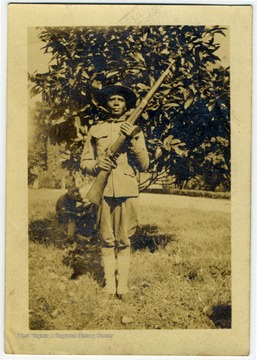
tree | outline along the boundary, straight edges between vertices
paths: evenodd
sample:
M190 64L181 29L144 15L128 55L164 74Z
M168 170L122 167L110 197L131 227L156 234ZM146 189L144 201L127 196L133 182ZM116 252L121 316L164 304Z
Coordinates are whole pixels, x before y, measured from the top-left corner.
M41 185L48 187L59 187L61 184L61 179L66 177L66 182L69 175L68 171L60 167L61 161L65 161L65 158L60 156L60 154L66 153L65 144L54 146L50 143L48 133L49 133L48 122L50 109L42 103L37 101L32 109L29 109L29 126L28 149L28 184L33 185L36 179L40 181Z
M39 102L36 102L34 108L29 110L29 126L28 149L28 181L29 185L33 185L34 181L37 179L41 172L47 170L47 134L45 130L44 123L44 119L49 117L44 108L43 104Z
M229 69L217 65L220 59L214 54L220 46L215 39L216 34L224 34L225 29L218 26L209 27L201 26L145 26L141 27L75 27L40 28L39 38L45 43L44 52L53 54L48 73L30 73L29 78L32 96L41 93L43 102L49 110L46 127L52 143L65 143L66 149L64 166L70 169L79 170L80 155L90 126L105 118L106 110L98 107L94 99L94 91L104 86L119 82L132 88L139 98L143 97L166 68L172 58L176 60L171 73L157 92L139 121L141 127L148 141L148 147L151 159L150 171L154 174L149 182L156 182L163 178L173 178L179 186L199 174L204 174L207 186L211 189L225 181L228 190L230 181L230 92Z

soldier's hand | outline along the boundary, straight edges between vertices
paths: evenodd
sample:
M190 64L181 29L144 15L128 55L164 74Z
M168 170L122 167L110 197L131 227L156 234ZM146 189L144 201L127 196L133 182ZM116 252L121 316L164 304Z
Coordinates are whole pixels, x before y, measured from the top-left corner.
M97 165L97 169L106 171L110 171L115 168L117 167L117 163L116 165L109 157L103 157L105 158L100 158L98 161Z
M121 124L120 128L121 132L123 132L126 136L131 137L135 136L134 135L135 126L127 122L125 122Z

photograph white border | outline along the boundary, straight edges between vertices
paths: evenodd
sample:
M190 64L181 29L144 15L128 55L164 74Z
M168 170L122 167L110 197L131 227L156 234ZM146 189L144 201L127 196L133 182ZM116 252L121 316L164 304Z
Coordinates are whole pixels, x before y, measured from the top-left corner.
M1 303L1 344L0 355L2 359L12 358L23 359L33 358L38 359L51 359L56 357L60 358L60 356L49 356L6 355L4 352L4 326L3 322L4 316L4 281L5 277L4 273L5 249L4 243L5 239L5 186L6 136L6 86L7 74L6 70L7 66L7 6L10 2L1 0L1 7L1 81L1 113L0 132L1 152L0 162L1 168L1 185L0 189L1 213L1 237L2 243L0 260L1 262ZM251 352L249 356L245 357L233 357L229 356L221 357L217 359L254 359L256 356L256 268L256 221L255 223L256 215L256 163L255 159L256 155L256 142L257 138L256 121L256 106L253 100L252 133L252 216L252 220L251 265ZM256 62L256 5L254 1L166 1L162 1L161 4L175 4L179 5L183 4L213 5L253 5L253 37L254 39L253 66ZM256 88L256 64L253 70L253 99L255 98ZM32 1L36 4L42 3L47 4L56 3L72 3L69 1L60 1ZM87 1L88 4L105 4L111 2L103 1ZM140 1L141 4L160 4L160 2L144 1ZM62 359L74 359L78 356L61 356ZM173 356L174 359L178 358L183 360L189 358L184 356L176 357ZM135 1L126 1L126 4L139 4ZM83 4L86 2L77 0L76 4ZM15 0L10 3L21 3L21 2ZM116 4L121 3L120 1L111 1ZM103 356L96 356L93 358L103 358ZM129 356L122 356L123 360ZM190 359L197 359L197 357L190 357ZM30 1L21 1L30 4ZM153 358L164 358L155 356ZM212 357L207 358L212 360Z

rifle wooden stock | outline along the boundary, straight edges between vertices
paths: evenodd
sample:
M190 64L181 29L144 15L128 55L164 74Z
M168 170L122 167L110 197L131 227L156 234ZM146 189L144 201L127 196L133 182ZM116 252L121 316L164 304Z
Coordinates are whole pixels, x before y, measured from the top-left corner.
M104 189L107 183L110 172L101 170L96 177L96 178L86 196L87 199L96 205L100 205ZM126 121L134 125L137 120L144 110L153 96L168 74L171 66L174 65L172 61L169 66L161 76L155 83L151 90L147 94L136 108ZM110 148L107 153L111 160L117 157L124 143L127 138L122 132L117 139Z
M108 179L110 174L110 172L108 171L101 170L98 175L97 175L93 184L87 194L86 197L89 201L97 205L100 205L102 198L103 193L105 188L107 184Z

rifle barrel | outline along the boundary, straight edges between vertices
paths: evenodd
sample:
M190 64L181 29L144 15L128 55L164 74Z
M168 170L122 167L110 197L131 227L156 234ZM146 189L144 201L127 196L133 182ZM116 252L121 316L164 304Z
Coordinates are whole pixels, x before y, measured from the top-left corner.
M170 63L170 64L160 77L155 83L152 88L147 94L141 101L140 103L132 113L129 117L127 121L133 125L137 120L144 110L153 96L168 74L173 62ZM96 205L100 205L104 189L107 183L110 172L105 171L101 170L98 174L93 184L87 194L86 198ZM119 152L123 144L126 139L126 137L122 132L117 139L112 145L107 155L111 158L115 157Z

